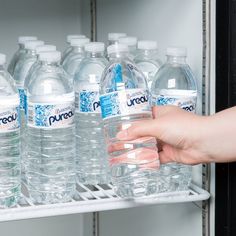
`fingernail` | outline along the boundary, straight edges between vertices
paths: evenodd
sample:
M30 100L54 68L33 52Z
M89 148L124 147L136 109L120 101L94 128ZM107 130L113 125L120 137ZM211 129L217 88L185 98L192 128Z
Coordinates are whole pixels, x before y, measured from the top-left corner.
M127 138L128 137L128 133L127 130L123 130L123 131L118 132L116 136L118 138L116 139L122 140Z

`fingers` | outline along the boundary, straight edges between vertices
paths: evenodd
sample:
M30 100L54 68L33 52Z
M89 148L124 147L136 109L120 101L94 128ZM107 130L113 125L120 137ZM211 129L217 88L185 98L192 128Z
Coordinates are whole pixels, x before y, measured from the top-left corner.
M141 137L151 136L156 137L158 136L159 127L156 121L154 120L145 120L147 121L142 121L133 123L132 126L127 129L124 130L119 132L118 133L116 137L120 140L132 140L137 139Z
M161 137L163 132L164 132L165 128L163 125L164 117L162 121L160 118L161 118L169 113L174 113L180 111L181 109L177 107L173 106L156 106L154 107L153 108L153 117L156 119L135 122L126 127L126 128L122 129L122 131L118 132L117 137L120 140L129 140L136 139L140 137L150 136L158 138Z
M153 137L143 137L134 140L126 141L120 141L108 144L108 152L110 153L120 151L126 150L130 150L135 149L137 145L143 143L141 144L155 145L156 143L156 139Z

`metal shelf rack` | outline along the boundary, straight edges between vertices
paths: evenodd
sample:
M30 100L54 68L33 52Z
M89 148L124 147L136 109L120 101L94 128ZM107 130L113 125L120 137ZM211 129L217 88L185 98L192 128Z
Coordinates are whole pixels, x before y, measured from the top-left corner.
M188 191L181 192L177 192L163 193L148 197L144 198L132 199L123 199L117 196L114 192L111 185L94 185L96 186L77 185L77 190L75 195L71 201L67 203L54 204L42 205L36 205L31 202L28 196L25 186L23 182L22 187L23 192L18 204L14 207L7 209L0 209L0 222L7 221L20 220L43 217L63 215L80 213L104 211L109 210L130 208L150 205L170 203L189 202L195 202L205 200L209 198L210 194L206 191L193 184L190 187Z

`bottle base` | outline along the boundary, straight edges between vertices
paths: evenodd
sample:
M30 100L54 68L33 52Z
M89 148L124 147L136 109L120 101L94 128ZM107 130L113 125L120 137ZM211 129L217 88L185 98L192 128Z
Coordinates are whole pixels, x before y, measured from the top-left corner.
M76 180L78 184L90 185L105 184L109 184L111 182L109 177L105 174L78 174L77 172Z
M34 204L48 204L63 203L70 202L75 193L75 190L69 190L71 191L55 192L45 192L31 191L29 192L29 196L31 200Z
M157 193L159 190L158 184L156 179L145 179L141 178L143 179L136 179L132 182L127 183L119 183L113 182L114 186L114 190L116 194L120 197L125 198L136 198L140 197L149 196Z
M14 188L8 191L11 193L6 193L4 190L4 194L1 190L0 193L0 208L2 209L6 208L13 207L17 204L20 197L21 191L21 186L19 185ZM1 195L5 195L8 194L8 196L3 196Z

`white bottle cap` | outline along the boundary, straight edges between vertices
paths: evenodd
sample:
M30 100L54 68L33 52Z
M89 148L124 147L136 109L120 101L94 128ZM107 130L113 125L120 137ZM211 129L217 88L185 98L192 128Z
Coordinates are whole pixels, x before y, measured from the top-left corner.
M6 55L4 54L0 54L0 65L4 65L6 62Z
M85 51L90 52L104 52L105 48L105 44L101 42L92 42L85 45Z
M40 61L51 62L59 62L61 59L61 52L57 51L53 51L49 52L41 52L39 55L39 59Z
M31 50L35 50L38 46L44 45L44 41L35 40L31 41L33 40L29 41L25 41L24 43L25 49Z
M71 39L74 38L86 38L86 36L84 35L68 35L67 38L67 43L70 43Z
M36 54L38 54L42 52L47 52L56 51L56 46L54 45L40 45L42 46L37 46L36 49Z
M168 47L166 53L167 56L173 56L186 57L187 55L187 49L183 47Z
M107 50L108 54L109 55L113 53L124 52L129 52L129 50L128 45L124 44L114 44L109 46L108 46Z
M125 44L129 46L136 46L137 42L137 38L135 37L123 37L119 38L118 42L122 44Z
M128 35L125 33L109 33L108 36L108 40L109 40L115 41L122 37L126 37Z
M138 41L138 49L145 50L156 50L157 48L157 43L156 41L142 40L143 41Z
M20 36L18 39L18 44L22 44L26 41L32 40L30 41L34 40L37 40L37 37L35 36Z
M71 47L72 46L76 46L81 47L90 42L90 39L88 38L72 38L70 42Z

